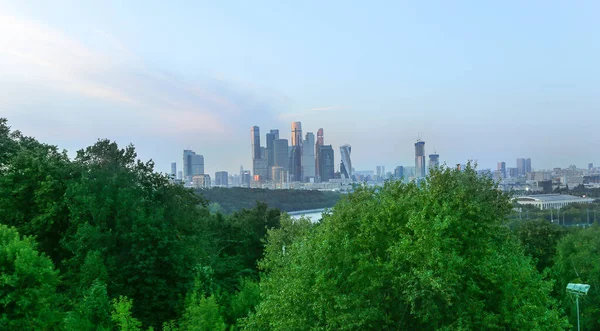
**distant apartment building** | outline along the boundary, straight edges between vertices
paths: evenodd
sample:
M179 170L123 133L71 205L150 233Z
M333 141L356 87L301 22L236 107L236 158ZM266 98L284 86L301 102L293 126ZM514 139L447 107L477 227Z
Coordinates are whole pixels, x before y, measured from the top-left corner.
M494 177L495 179L503 179L507 177L506 168L506 163L502 161L500 162L498 162L497 169L498 172L499 170L499 175L496 174ZM499 178L495 178L497 177L499 177Z
M241 186L249 188L251 184L252 180L252 178L251 174L249 170L244 170L242 171L241 180Z
M229 185L229 176L227 171L218 171L220 172L216 172L215 175L214 186L221 187L228 187Z
M204 175L196 175L192 177L192 185L194 188L198 188L205 189L211 188L211 180L210 175L206 174L202 174Z
M394 171L394 176L396 179L400 179L404 178L404 167L402 166L397 166Z

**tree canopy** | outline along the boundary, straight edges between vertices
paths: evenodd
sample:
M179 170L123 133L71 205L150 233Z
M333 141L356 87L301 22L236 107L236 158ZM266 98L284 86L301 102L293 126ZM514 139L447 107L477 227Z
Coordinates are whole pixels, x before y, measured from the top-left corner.
M314 230L283 249L282 243L270 234L266 257L262 265L265 274L260 284L262 301L246 323L248 330L395 329L515 329L541 330L560 329L568 325L550 296L553 283L543 280L517 241L502 223L511 208L509 196L499 191L491 180L480 177L470 167L465 171L443 169L434 171L422 184L391 182L378 189L363 187L339 202Z

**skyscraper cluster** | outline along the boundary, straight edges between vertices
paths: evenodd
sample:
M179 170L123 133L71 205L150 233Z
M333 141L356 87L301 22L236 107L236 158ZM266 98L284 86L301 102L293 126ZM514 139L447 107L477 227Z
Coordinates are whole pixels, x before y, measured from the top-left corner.
M291 146L286 139L280 139L279 130L271 130L266 135L266 148L260 146L260 128L256 126L251 127L251 141L254 182L265 182L269 181L277 183L292 182L325 182L334 178L334 155L332 145L324 145L324 131L321 127L317 132L317 136L312 132L307 132L303 135L301 122L292 122L291 127ZM351 160L348 153L347 161ZM259 151L264 148L264 153Z

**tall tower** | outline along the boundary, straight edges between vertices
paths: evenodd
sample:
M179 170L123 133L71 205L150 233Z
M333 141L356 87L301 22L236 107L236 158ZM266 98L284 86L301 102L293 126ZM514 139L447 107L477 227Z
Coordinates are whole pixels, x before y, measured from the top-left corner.
M274 141L279 138L279 130L275 129L276 130L270 130L270 132L266 134L266 145L268 161L268 166L271 167L274 165Z
M291 145L294 146L302 145L302 133L301 122L292 122L291 127Z
M260 130L258 126L253 126L251 129L252 157L253 161L255 159L259 159L261 158L260 145Z
M527 173L531 173L532 172L531 159L532 158L527 158L525 161L525 171L526 175Z
M346 144L340 147L341 157L340 172L342 176L347 179L351 179L352 177L352 165L350 156L351 154L351 146L348 144Z
M426 162L425 155L425 142L419 139L415 144L415 176L418 178L423 178L426 176L426 172L425 163Z
M302 131L300 122L293 122L291 126L291 137L292 146L290 154L289 173L292 181L302 181L303 177L302 172L302 153L303 155L302 146Z
M439 154L438 154L434 152L434 154L430 154L429 157L429 170L439 167Z
M525 175L526 171L526 162L524 158L517 158L517 174L518 176Z
M329 180L334 178L335 163L334 158L334 151L331 145L318 145L317 153L319 160L318 169L319 167L320 181L323 182L328 182Z
M191 150L183 150L183 176L186 181L190 182L193 176L202 175L204 174L204 157L201 155L196 155L196 153Z
M321 181L320 166L320 159L319 146L323 146L324 144L324 133L323 128L320 128L317 132L317 138L315 146L315 179L316 183Z
M175 179L177 175L177 171L176 162L172 162L171 165L171 171L170 176L174 179Z
M315 161L315 135L311 132L307 132L303 143L302 150L303 148L302 154L303 152L302 158L303 180L307 182L312 178L314 179L315 175L315 170L316 166Z

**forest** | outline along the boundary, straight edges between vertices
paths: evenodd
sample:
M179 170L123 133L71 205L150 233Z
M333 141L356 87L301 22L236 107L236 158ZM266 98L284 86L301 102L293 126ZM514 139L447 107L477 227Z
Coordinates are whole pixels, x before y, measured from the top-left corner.
M342 195L338 192L328 191L304 190L293 190L289 189L281 190L274 190L254 188L243 188L239 187L227 188L216 187L209 189L202 189L196 190L197 193L210 202L209 207L213 212L218 211L227 214L244 209L250 209L258 202L266 203L269 207L278 209L285 212L329 208L335 205Z
M435 170L420 184L390 181L378 189L358 186L353 193L340 197L322 221L316 224L304 219L295 220L262 201L231 212L210 211L207 197L170 182L168 177L154 171L153 161L138 161L134 146L119 147L117 143L102 139L69 158L66 152L9 128L7 119L0 119L0 330L446 330L567 330L578 324L574 299L564 289L571 282L591 284L589 294L580 300L581 327L586 330L600 330L600 225L564 227L531 212L529 218L515 218L511 196L498 190L494 181L480 176L469 166L463 171L445 168Z

